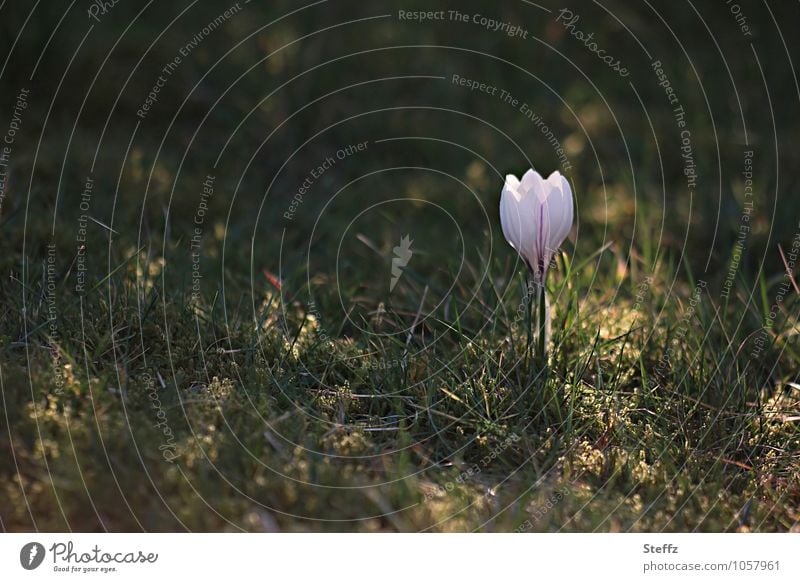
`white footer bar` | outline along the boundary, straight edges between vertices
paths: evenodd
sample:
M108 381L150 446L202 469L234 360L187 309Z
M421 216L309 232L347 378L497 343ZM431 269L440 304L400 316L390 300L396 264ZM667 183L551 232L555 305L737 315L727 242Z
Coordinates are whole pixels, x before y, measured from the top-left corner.
M269 580L322 580L326 582L390 581L422 581L581 580L763 580L767 581L800 580L800 534L63 534L0 534L0 580L179 580L189 582L201 580L233 581L254 579Z

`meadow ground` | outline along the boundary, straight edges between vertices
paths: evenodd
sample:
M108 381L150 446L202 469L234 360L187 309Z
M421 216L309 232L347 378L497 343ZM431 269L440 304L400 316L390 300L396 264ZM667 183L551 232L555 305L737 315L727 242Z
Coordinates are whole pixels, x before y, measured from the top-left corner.
M797 6L747 5L746 25L725 6L576 3L569 18L552 4L464 2L458 15L423 21L398 14L428 8L429 4L346 1L312 5L188 2L147 7L121 3L101 13L0 5L0 133L14 130L2 167L0 215L0 527L6 531L796 531L800 517L800 354L795 260L800 252L800 155L794 144L800 92L792 64L800 52L787 23L797 20ZM554 345L546 368L530 357L525 271L500 231L497 208L504 175L531 167L567 174L575 192L575 226L550 271ZM411 254L396 262L406 235Z

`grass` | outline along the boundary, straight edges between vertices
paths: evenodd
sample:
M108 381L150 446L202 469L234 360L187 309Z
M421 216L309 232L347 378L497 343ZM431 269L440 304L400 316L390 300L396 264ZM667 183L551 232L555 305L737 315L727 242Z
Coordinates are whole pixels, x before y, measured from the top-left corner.
M158 45L112 112L108 98L123 83L105 72L98 90L84 87L117 37L111 33L129 16L121 3L68 79L84 88L61 95L54 118L45 126L46 99L33 103L15 152L15 175L0 216L3 243L0 326L0 524L5 531L784 531L797 528L800 502L800 355L796 346L798 294L780 256L792 252L797 206L773 174L777 158L786 184L796 178L796 153L757 148L753 226L740 259L735 245L744 205L737 127L729 114L712 126L692 81L669 71L689 114L704 191L687 192L673 118L644 60L637 84L650 118L642 117L636 97L605 70L595 79L614 116L582 78L556 67L551 80L577 115L512 67L449 50L439 62L396 51L340 63L298 80L264 104L262 97L306 68L339 54L317 36L291 46L234 85L237 75L287 42L353 16L345 7L326 7L318 16L289 19L235 51L167 130L181 100L218 58L253 29L290 9L273 6L251 22L236 20L187 60L132 140L135 112L158 67L217 10L208 6ZM553 308L553 348L546 368L529 357L523 266L502 239L496 210L503 173L557 164L552 148L514 110L484 96L460 92L443 80L385 80L367 90L356 83L403 74L445 76L457 70L527 95L571 149L577 223L547 280ZM88 289L77 293L79 192L98 152L86 255ZM379 22L362 36L348 36L341 53L425 39L426 31ZM138 24L111 63L129 71L165 16L158 14ZM291 220L284 216L300 183L340 148L367 140L369 146L323 171ZM525 65L519 42L486 34L470 45ZM415 250L396 287L389 293L393 247L409 233ZM60 55L48 52L34 86L39 95L51 95ZM196 248L191 246L204 180L216 176ZM624 43L608 16L597 15L598 43ZM596 58L560 35L550 40L588 67ZM47 36L33 28L18 49L23 64ZM714 111L728 111L722 82L707 85ZM701 72L719 71L718 63L695 38ZM442 109L464 110L506 130L512 142L478 122ZM724 48L738 41L722 14L716 24ZM70 134L83 95L100 116L81 116L74 138ZM765 110L747 109L751 127L770 128ZM667 8L667 19L687 35L695 24ZM436 29L437 42L456 44L463 30ZM364 111L394 106L409 107L339 123ZM11 71L3 82L16 89L27 75ZM783 144L793 135L790 127L775 127L774 138ZM759 48L780 56L778 40L769 38ZM529 15L521 7L502 14L513 22ZM204 120L215 99L234 86L235 90ZM736 63L737 79L753 73L746 63ZM758 100L760 89L747 87L746 104ZM725 144L719 168L713 165L717 143ZM48 243L56 246L54 266L48 270ZM250 111L253 115L228 142L231 132ZM712 197L718 171L727 179ZM202 274L193 297L193 272ZM731 292L723 293L732 264ZM654 39L653 54L668 50ZM620 18L636 15L620 5ZM108 136L99 138L107 114Z
M282 295L262 284L260 327L243 318L226 325L220 308L206 302L187 309L182 296L161 297L159 287L146 285L160 262L128 262L131 284L106 285L96 303L60 300L59 328L78 332L55 341L35 326L43 306L40 292L28 299L30 340L19 342L18 309L6 313L3 346L3 407L10 434L4 440L14 478L4 481L4 526L49 529L334 530L534 531L653 530L782 530L794 526L798 493L797 420L798 391L789 370L770 369L741 355L739 342L730 340L739 317L730 301L727 314L704 292L693 317L685 318L691 287L680 283L669 298L662 291L675 276L667 267L653 275L648 297L634 310L632 292L621 289L610 310L612 286L592 283L600 271L617 269L610 249L582 267L565 266L549 283L558 296L552 360L545 373L526 357L525 321L508 312L524 297L508 264L492 268L471 309L467 292L456 293L447 315L435 313L417 325L407 344L401 340L422 294L411 281L384 314L361 321L369 333L324 332L321 324L337 312L319 301L317 315L286 291L304 282L284 279ZM54 393L53 351L63 363L63 394ZM560 491L561 500L539 520L531 520ZM762 315L751 306L749 318L754 329ZM498 287L496 268L508 277ZM170 434L154 425L166 420ZM785 347L777 334L775 352ZM664 345L671 348L666 366Z

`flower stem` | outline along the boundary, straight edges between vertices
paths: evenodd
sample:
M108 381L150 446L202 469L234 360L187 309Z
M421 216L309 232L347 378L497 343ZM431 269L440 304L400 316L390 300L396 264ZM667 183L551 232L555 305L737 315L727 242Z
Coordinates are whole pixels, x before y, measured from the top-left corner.
M534 316L533 303L531 296L531 287L533 283L533 279L531 277L527 282L524 292L527 299L526 304L527 326L526 324L527 339L525 355L526 359L526 366L532 355L534 342L533 327Z
M547 362L547 318L546 289L542 283L537 286L537 345L538 343L537 358L541 366L545 366Z

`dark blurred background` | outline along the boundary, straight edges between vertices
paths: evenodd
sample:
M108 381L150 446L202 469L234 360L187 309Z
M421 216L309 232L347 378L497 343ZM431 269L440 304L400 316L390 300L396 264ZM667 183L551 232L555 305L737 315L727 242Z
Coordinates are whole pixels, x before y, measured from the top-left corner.
M564 168L551 141L515 107L493 96L452 84L453 73L506 90L537 113L564 149L577 202L577 245L590 249L612 240L625 256L639 257L643 267L660 252L690 258L693 268L723 277L742 221L744 150L753 149L754 217L741 266L754 274L765 263L768 275L781 271L775 244L789 241L798 227L798 150L793 145L800 92L793 64L799 49L792 25L798 22L798 5L786 2L583 2L564 5L518 1L440 3L333 0L309 4L247 2L197 42L167 79L144 120L136 115L167 64L233 4L221 2L120 2L103 10L91 3L6 4L0 20L0 54L4 55L0 116L5 128L20 88L30 88L30 105L15 147L11 177L0 219L7 262L18 263L24 227L29 230L25 253L40 254L55 223L55 238L73 239L83 184L91 172L96 184L92 206L93 216L119 233L112 250L119 258L144 239L182 246L191 235L203 179L212 173L216 180L203 237L215 230L239 259L249 259L250 240L255 239L253 265L276 270L278 249L283 243L284 267L305 257L307 243L336 246L358 210L399 197L416 197L419 203L386 210L401 232L409 222L432 238L424 243L483 251L490 226L499 238L496 208L503 174L534 166L543 173ZM697 176L696 187L687 188L680 130L651 63L659 59L685 114ZM366 151L342 161L313 184L292 221L283 217L291 200L312 169L342 147L368 140ZM470 16L470 22L400 20L399 10L458 10ZM574 36L580 29L630 72L622 78ZM471 20L475 14L521 27L527 39L489 30ZM556 19L564 7L580 18L570 29ZM105 247L107 231L93 227L89 236ZM311 262L321 267L334 255L315 252ZM439 206L436 212L417 212L426 201ZM374 242L385 250L395 235ZM354 245L350 258L369 250ZM390 170L399 167L425 167L431 170Z

